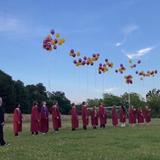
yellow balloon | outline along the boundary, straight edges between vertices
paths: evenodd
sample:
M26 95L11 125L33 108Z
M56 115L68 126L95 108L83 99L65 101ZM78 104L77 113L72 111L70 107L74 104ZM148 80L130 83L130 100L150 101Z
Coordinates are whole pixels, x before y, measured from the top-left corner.
M61 39L62 43L66 42L65 41L65 39Z
M78 56L80 56L80 52L78 50L77 55Z
M62 45L63 43L60 39L58 42L58 45Z
M55 35L56 38L59 38L60 36L59 32L58 34L57 32Z
M51 42L52 45L55 45L55 41L53 39Z

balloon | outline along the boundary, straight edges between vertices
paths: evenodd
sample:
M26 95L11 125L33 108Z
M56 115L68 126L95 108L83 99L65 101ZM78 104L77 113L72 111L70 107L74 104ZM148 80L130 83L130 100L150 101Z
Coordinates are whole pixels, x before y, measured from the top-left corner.
M81 63L82 61L82 59L80 57L78 61Z
M105 59L105 62L108 62L108 59Z
M55 31L52 29L50 33L53 35L54 35Z
M70 52L73 53L74 53L74 49L71 49Z
M53 29L49 32L51 33L47 35L47 36L43 41L43 48L47 50L47 51L51 51L53 49L57 49L58 46L56 44L60 45L59 46L63 44L65 41L64 39L57 39L61 36L57 33L55 35L55 31Z
M78 50L77 55L78 56L80 56L80 52Z
M87 60L87 57L85 56L82 58L85 60Z
M140 64L141 62L141 60L137 60L139 61L136 63Z
M96 57L96 54L91 55L94 57Z
M51 44L54 45L55 45L55 41L53 40L51 40Z
M57 39L61 36L60 35L59 33L56 33L55 36Z
M61 39L58 41L58 45L62 45L63 43Z
M54 44L53 49L57 49L57 46L55 45Z
M75 64L77 64L77 61L75 60L72 62Z

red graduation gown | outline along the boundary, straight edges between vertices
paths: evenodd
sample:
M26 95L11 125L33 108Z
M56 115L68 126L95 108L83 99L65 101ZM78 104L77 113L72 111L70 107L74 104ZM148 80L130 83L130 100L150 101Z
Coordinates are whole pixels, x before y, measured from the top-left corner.
M92 126L95 127L98 125L98 113L96 109L93 109L91 113L91 118Z
M99 115L100 121L100 125L105 125L107 122L107 114L103 105L100 105L99 108Z
M138 123L144 123L144 118L143 111L139 109L138 112Z
M78 118L77 109L74 107L72 107L71 112L71 119L72 129L78 128L79 127L79 123Z
M31 132L38 132L40 128L40 124L39 123L40 117L38 109L39 108L34 106L32 107L31 118Z
M61 128L61 117L60 112L58 107L53 106L51 110L52 116L52 121L54 130L55 129Z
M124 108L122 107L121 106L120 113L120 121L121 123L125 123L126 121L126 112Z
M144 114L145 122L147 123L151 122L151 109L147 108L145 109L144 110Z
M116 126L118 123L118 116L116 110L116 108L114 107L112 107L112 122L113 126Z
M83 126L87 126L89 123L89 113L86 105L82 106L82 118Z
M132 124L136 123L136 109L130 108L129 111L129 123Z
M15 109L13 115L13 126L14 134L18 134L17 133L22 131L22 114L20 109L16 108Z

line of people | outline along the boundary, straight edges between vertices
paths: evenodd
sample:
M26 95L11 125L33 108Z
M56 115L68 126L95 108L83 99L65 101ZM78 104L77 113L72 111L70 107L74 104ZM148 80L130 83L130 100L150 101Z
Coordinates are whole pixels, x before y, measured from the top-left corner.
M52 116L52 122L54 131L57 132L62 125L61 124L61 115L58 104L59 103L55 103L49 110L47 106L46 107L46 102L43 102L39 112L39 109L38 104L36 101L33 105L31 115L31 133L37 135L39 131L40 132L44 134L48 132L49 130L49 114L53 115ZM83 128L85 130L86 130L89 124L89 117L91 117L91 124L94 130L95 129L100 125L100 128L105 128L105 127L107 123L107 119L109 116L109 112L107 112L102 102L98 108L96 106L91 110L90 110L85 102L82 103L81 112ZM135 109L134 107L130 107L128 111L128 117L130 126L133 127L138 122L139 125L146 123L149 124L151 120L151 110L147 107L144 108L146 109ZM121 123L121 127L125 127L126 126L127 114L125 107L121 106L118 113L115 106L113 106L111 111L112 119L112 123L115 128L118 127L118 123L120 122ZM17 105L14 111L13 120L14 132L15 136L18 136L18 133L22 131L22 114L20 109L20 105ZM73 102L71 112L71 126L73 131L79 128L79 118L77 109L75 104Z

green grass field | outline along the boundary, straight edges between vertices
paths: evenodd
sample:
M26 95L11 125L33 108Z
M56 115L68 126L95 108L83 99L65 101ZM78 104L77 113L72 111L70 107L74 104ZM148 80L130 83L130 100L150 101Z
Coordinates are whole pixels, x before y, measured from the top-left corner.
M18 137L14 137L12 131L12 124L6 124L5 129L5 136L10 145L4 147L0 147L0 160L160 160L160 120L154 119L151 126L147 126L131 128L113 128L110 124L107 128L94 130L90 128L86 131L80 129L76 131L71 131L70 126L70 121L65 119L63 122L63 127L58 134L53 133L51 128L47 135L31 136L29 130L29 123L23 123L23 133Z

